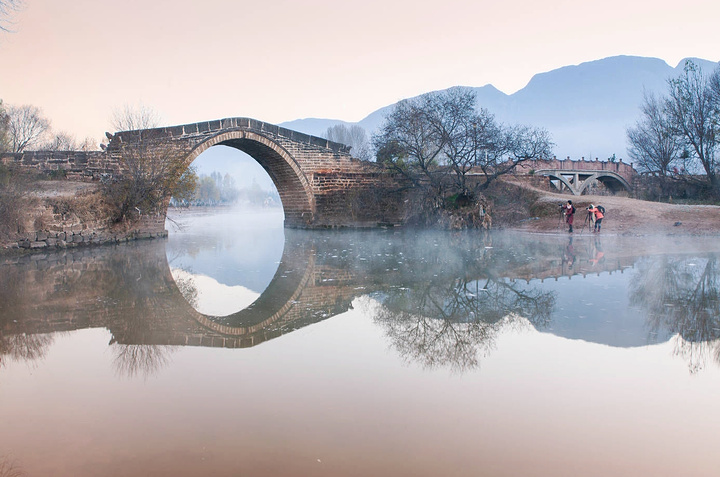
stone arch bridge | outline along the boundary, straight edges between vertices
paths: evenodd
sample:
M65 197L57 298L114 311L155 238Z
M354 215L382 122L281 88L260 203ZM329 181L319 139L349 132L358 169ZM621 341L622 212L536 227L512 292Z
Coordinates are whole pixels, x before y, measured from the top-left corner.
M204 151L215 145L224 145L243 151L255 159L267 172L277 187L284 209L286 226L301 228L346 226L376 226L380 224L400 222L398 202L393 205L382 202L390 197L382 193L384 177L381 167L374 163L359 160L353 157L348 146L249 118L227 118L218 120L168 127L120 132L106 135L111 139L105 153L111 158L117 158L124 147L141 144L156 152L173 155L187 167ZM388 187L387 192L398 187Z

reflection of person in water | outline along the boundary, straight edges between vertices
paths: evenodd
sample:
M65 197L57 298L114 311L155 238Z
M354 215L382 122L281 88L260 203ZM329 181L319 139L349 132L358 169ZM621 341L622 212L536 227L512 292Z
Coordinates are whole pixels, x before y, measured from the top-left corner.
M570 235L568 243L565 248L563 252L562 259L562 267L564 273L567 264L567 271L572 271L572 269L576 259L573 243L573 237Z
M596 239L593 247L594 249L593 258L589 259L589 263L594 267L601 262L604 258L604 252L601 245L600 240Z

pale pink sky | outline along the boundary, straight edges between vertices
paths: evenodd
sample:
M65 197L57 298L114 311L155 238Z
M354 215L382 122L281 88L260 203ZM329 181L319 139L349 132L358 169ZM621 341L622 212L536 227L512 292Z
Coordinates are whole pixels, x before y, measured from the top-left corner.
M25 9L14 16L16 33L0 35L0 97L7 104L33 104L42 108L57 130L65 130L79 137L102 137L116 108L141 103L158 111L166 125L242 115L275 123L306 117L321 117L357 121L378 108L418 94L455 85L480 86L490 83L509 94L523 87L534 74L564 66L621 54L658 57L675 66L683 57L698 57L714 61L720 60L720 37L717 33L720 4L717 0L655 1L611 0L487 1L367 0L352 3L341 0L192 0L25 0Z

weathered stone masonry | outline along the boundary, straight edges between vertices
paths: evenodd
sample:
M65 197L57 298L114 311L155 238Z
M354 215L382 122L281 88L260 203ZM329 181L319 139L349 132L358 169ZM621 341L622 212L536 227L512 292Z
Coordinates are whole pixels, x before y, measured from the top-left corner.
M121 154L123 146L143 143L148 149L171 154L187 168L202 152L215 145L223 145L236 148L250 155L266 170L276 185L284 207L286 226L296 228L365 227L401 223L404 214L396 180L384 173L381 166L353 158L348 146L248 118L229 118L219 120L162 128L119 132L113 135L105 151L87 152L59 152L45 151L3 155L0 159L3 164L34 170L58 179L98 183L123 173ZM46 221L54 224L52 229L35 230L17 242L16 247L39 248L88 243L104 243L135 238L164 236L164 212L155 217L145 217L144 221L129 231L111 231L102 217L80 224L55 216Z
M398 205L403 202L395 199L393 208L379 200L381 190L392 196L392 191L399 188L382 174L382 168L378 165L353 158L348 146L248 118L230 118L220 120L156 129L120 132L114 135L107 149L110 157L116 157L123 144L152 143L154 147L174 150L187 167L203 152L214 145L223 145L236 148L252 156L268 173L276 185L284 207L286 226L302 228L347 227L371 227L383 223L400 223L402 214Z

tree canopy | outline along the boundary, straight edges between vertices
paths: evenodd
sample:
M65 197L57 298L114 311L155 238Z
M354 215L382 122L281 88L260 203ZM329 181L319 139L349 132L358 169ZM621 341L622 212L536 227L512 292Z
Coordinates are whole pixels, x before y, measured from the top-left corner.
M477 100L474 91L464 88L452 88L445 91L426 94L397 104L373 139L377 160L392 170L405 175L415 185L428 187L441 197L449 193L473 195L478 188L486 188L495 179L510 172L523 161L551 157L553 144L549 133L544 129L527 126L506 126L497 122L493 114L484 108L476 109ZM471 174L481 180L468 180Z
M667 93L663 96L646 95L641 106L641 116L634 126L626 130L630 154L640 170L665 177L677 171L701 172L713 194L720 194L720 93L720 66L708 75L699 66L688 60L685 65L683 72L679 77L669 79L667 83ZM687 174L685 180L691 180L694 176Z

